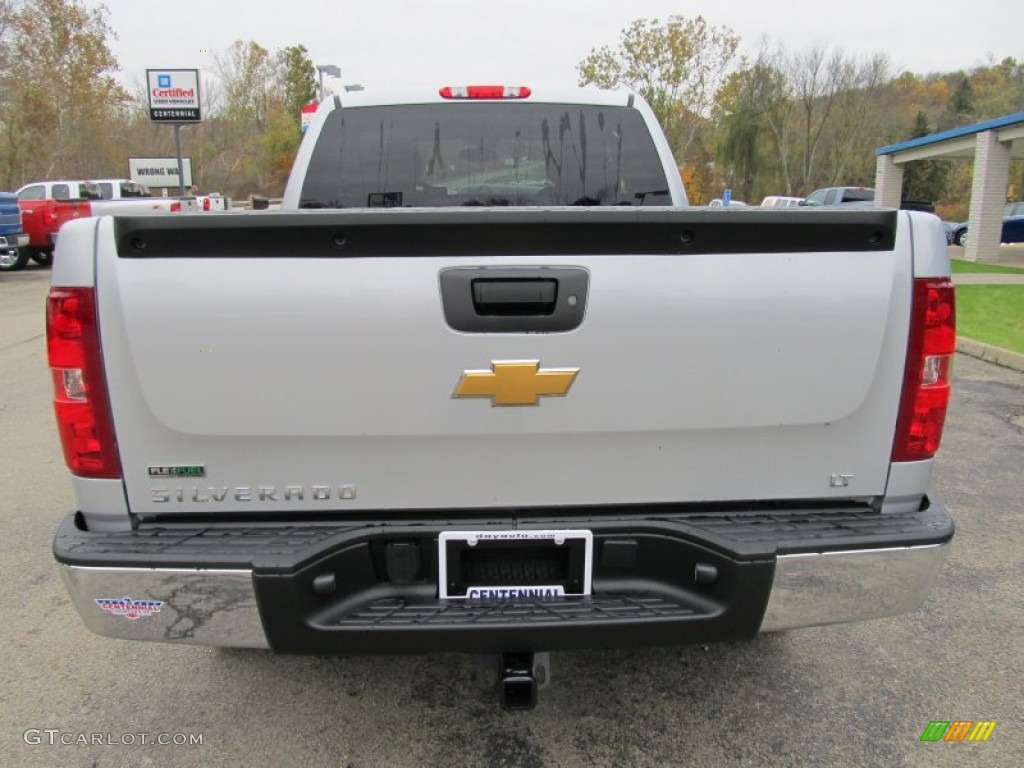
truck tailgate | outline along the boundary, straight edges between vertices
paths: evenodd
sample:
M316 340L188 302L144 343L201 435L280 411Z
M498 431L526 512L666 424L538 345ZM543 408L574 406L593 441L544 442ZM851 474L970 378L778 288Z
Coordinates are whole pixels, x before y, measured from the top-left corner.
M99 224L96 274L102 345L129 506L135 514L337 512L724 501L865 498L884 493L906 349L912 265L909 220L893 211L560 210L389 211L104 219ZM440 274L452 268L503 268L538 277L544 268L576 268L586 276L581 323L561 333L455 331L446 319ZM564 397L538 396L536 404L499 408L493 396L453 397L463 376L507 361L536 362L539 369L579 370Z

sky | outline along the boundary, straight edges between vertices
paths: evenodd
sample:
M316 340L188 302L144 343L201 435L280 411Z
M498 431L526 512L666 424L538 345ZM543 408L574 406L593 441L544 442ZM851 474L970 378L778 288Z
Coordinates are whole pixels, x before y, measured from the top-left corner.
M490 83L531 86L576 85L576 66L593 48L617 44L620 31L636 18L667 20L670 15L703 16L712 27L728 27L741 38L741 53L754 54L763 39L797 53L815 46L837 47L852 55L887 53L896 70L922 74L974 68L1009 56L1024 60L1019 0L853 0L722 0L715 2L644 0L310 0L105 0L108 23L118 37L109 43L122 68L118 78L133 91L144 82L145 68L197 68L213 75L216 55L224 55L234 40L253 41L272 51L294 44L305 45L314 64L337 64L343 77L324 84L337 91L346 83L377 87ZM89 8L101 5L100 0L83 0Z

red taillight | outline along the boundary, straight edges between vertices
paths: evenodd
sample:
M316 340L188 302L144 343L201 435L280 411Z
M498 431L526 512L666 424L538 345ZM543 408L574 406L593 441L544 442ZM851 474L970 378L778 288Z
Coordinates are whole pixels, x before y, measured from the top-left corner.
M919 278L914 281L910 333L902 394L892 456L893 461L917 461L932 458L939 447L950 394L951 364L956 345L954 286L948 279Z
M205 198L203 201L203 212L207 212L211 210L211 202L210 198Z
M47 331L48 353L55 391L54 403L56 418L66 462L70 470L78 476L93 478L120 478L121 474L100 354L94 288L51 288L47 305Z
M170 206L170 212L181 212L181 202L172 202Z
M459 87L444 87L439 90L440 97L447 99L521 99L528 98L531 94L531 89L525 86L481 85L472 85Z
M56 211L51 209L43 211L43 223L45 227L55 227L58 223L58 217Z

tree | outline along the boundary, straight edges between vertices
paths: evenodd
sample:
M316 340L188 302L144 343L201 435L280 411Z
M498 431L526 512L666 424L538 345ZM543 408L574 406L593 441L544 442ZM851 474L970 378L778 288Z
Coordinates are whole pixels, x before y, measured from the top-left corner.
M300 109L316 99L316 70L304 46L296 45L281 49L274 55L274 76L268 108L268 127L261 139L261 153L270 173L270 185L275 191L284 187L301 140L300 123Z
M800 117L800 161L798 178L802 189L808 192L823 181L817 167L818 155L824 134L831 121L832 111L843 85L843 54L839 51L829 53L824 47L816 46L803 53L794 55L788 59L788 75L798 106Z
M749 103L770 135L770 144L774 149L782 187L787 195L792 195L794 191L793 175L791 165L794 124L793 116L796 108L796 103L790 82L786 74L786 55L781 48L771 49L764 40L753 65L742 73L742 85Z
M12 83L9 74L9 69L12 55L11 51L12 45L12 30L15 18L15 9L13 0L0 0L0 106L1 114L6 113L9 103L9 97Z
M725 172L725 184L732 188L739 199L752 200L755 184L766 175L766 161L771 155L762 151L765 135L762 116L747 85L749 69L732 76L730 83L720 93L715 123L719 137L717 145L717 157Z
M216 57L216 66L225 100L225 116L242 124L245 131L262 130L266 116L268 88L272 75L272 66L269 51L254 41L244 42L240 40L233 42L226 55Z
M315 69L303 45L289 46L272 53L255 41L235 41L225 54L216 57L217 86L208 91L216 102L200 148L206 182L237 196L255 193L275 195L282 192L301 139L299 110L316 97Z
M970 78L965 75L960 78L949 100L949 110L958 125L962 125L971 122L974 113L973 98L973 90Z
M990 119L1024 110L1024 63L1017 62L1014 58L1008 57L997 63L991 62L988 66L975 69L969 77L975 115L978 120Z
M733 157L741 146L748 163L756 164L754 179L770 174L772 192L804 193L821 186L864 181L864 177L873 173L870 152L865 152L865 143L875 141L884 132L888 111L878 107L890 84L888 56L880 53L860 60L839 49L812 48L803 52L788 53L764 42L753 64L740 72L737 103L743 112L723 118L728 140L722 145ZM767 162L766 154L774 155L774 162Z
M834 119L828 129L828 139L830 150L830 174L827 181L833 186L856 181L865 181L875 176L874 157L862 151L865 142L877 145L886 117L886 110L879 110L878 106L891 78L889 60L887 54L877 53L862 59L840 55L838 70L838 91L833 109Z
M254 41L237 40L229 47L228 52L215 58L215 68L219 78L219 95L223 102L221 109L216 115L218 129L213 136L220 149L211 169L224 187L245 195L265 191L269 177L269 170L260 157L260 140L267 127L270 85L273 73L270 52Z
M87 9L79 0L26 0L8 19L7 39L3 40L5 109L0 117L0 172L5 186L12 186L28 177L97 175L107 168L115 157L121 157L118 145L109 139L115 132L130 97L113 77L118 65L106 42L113 34L106 22L106 8ZM8 2L3 9L8 12L12 6Z
M300 44L280 49L275 56L275 92L279 97L285 111L292 116L295 121L299 121L301 108L316 100L317 86L316 69L308 55L307 49Z
M580 85L593 84L608 88L625 86L635 90L651 104L677 158L684 158L691 145L710 117L715 97L735 59L740 39L727 28L710 26L701 15L691 19L672 15L665 24L655 20L636 20L622 32L617 50L606 46L593 50L577 67Z
M718 157L725 163L732 182L750 198L761 194L804 193L816 187L846 183L863 183L874 171L870 150L865 152L865 144L875 141L886 131L889 111L878 107L889 91L889 59L881 53L860 60L838 49L813 48L803 52L789 53L764 41L753 63L738 72L729 87L719 93L715 123L718 136Z
M944 199L949 175L949 161L935 158L929 158L908 163L905 168L903 182L903 198L907 200L926 201L933 202ZM908 139L922 138L931 134L926 115L920 110L915 117L914 124Z

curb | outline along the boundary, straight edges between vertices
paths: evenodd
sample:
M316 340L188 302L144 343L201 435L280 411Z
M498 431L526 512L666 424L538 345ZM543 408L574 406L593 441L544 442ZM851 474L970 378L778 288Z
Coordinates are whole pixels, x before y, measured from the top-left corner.
M956 347L957 352L1017 371L1024 372L1024 355L1011 351L963 337L958 336Z

